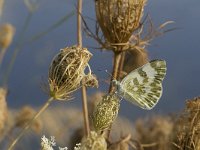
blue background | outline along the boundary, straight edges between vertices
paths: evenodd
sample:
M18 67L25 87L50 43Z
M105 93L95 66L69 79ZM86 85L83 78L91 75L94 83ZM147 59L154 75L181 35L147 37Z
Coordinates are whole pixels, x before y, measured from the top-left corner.
M158 26L163 23L170 20L175 21L175 24L168 25L171 27L176 27L180 29L168 33L160 37L153 40L147 48L150 55L150 59L165 59L167 62L167 75L163 83L164 89L163 95L157 106L151 111L146 111L136 107L125 101L122 101L120 114L129 118L132 119L152 113L160 113L165 114L173 112L179 112L184 108L185 100L198 96L200 92L200 64L199 60L200 52L200 0L157 0L151 1L149 0L145 9L145 13L150 15L155 25ZM18 55L8 83L9 91L8 100L8 106L11 108L19 108L24 105L40 106L45 102L48 97L48 95L44 93L40 87L44 79L47 79L48 69L50 63L54 55L62 48L76 44L76 16L74 15L66 22L45 36L34 42L25 44L23 48ZM30 25L25 35L25 39L28 39L34 35L45 30L61 18L75 9L76 5L76 1L72 0L41 0L39 3L39 8L33 15ZM1 24L8 22L12 24L16 27L16 32L13 43L9 48L1 69L1 78L11 58L12 54L20 35L19 35L22 30L25 19L28 14L28 11L22 0L12 1L14 0L6 0L3 15L0 22ZM108 86L103 80L108 78L108 75L103 71L99 71L99 69L104 70L108 69L111 73L112 63L112 53L107 51L103 52L94 49L90 49L94 56L91 58L90 64L93 71L101 80L99 90L107 92ZM94 2L91 0L84 0L83 11L84 16L95 18ZM68 102L56 102L51 105L65 105L69 107L74 106L80 107L81 103L81 95L79 90L75 95L76 99ZM97 46L97 43L93 40L83 35L83 45L87 47L90 46ZM88 91L89 94L93 93L97 90L93 89ZM89 26L94 26L93 22L90 22Z

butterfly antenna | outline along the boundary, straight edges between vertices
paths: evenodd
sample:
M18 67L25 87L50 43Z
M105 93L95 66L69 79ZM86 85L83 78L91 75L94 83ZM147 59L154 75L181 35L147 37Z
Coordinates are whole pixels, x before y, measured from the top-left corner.
M112 78L113 78L112 74L107 71L109 70L105 70L106 73Z

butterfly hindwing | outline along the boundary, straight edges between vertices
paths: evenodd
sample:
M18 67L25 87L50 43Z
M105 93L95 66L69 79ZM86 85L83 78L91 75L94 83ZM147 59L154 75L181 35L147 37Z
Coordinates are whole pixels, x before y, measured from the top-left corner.
M151 109L156 105L162 94L162 82L165 76L166 72L166 62L163 60L153 60L141 67L131 72L121 81L120 85L121 87L119 92L124 94L122 96L127 100L135 104L144 109Z

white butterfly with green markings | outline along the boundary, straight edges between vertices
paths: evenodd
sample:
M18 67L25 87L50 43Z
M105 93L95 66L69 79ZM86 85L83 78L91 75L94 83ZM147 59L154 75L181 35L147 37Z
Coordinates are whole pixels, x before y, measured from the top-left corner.
M162 82L166 74L166 70L167 70L166 66L166 62L163 60L152 60L146 64L141 67L136 69L131 72L120 82L116 80L112 80L113 84L117 87L116 93L120 96L134 104L144 109L148 109L149 110L153 108L157 103L162 95Z

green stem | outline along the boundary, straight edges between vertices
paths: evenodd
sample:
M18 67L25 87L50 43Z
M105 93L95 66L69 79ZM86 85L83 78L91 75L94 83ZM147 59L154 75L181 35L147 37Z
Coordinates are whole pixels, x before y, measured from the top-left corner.
M49 105L54 99L53 97L50 97L47 101L42 107L35 115L25 126L20 133L10 145L8 149L9 150L13 150L13 149L16 144L21 138L25 133L31 126L34 121L40 116L43 111L44 113L44 109L45 111L46 109Z

